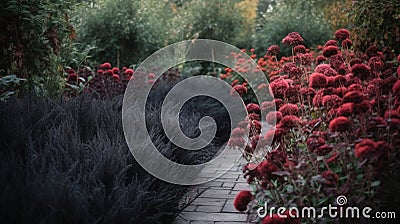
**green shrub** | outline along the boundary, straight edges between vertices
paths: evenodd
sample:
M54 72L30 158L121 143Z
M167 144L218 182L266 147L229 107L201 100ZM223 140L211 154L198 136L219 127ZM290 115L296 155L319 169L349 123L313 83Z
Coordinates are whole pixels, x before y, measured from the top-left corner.
M68 55L68 48L74 38L74 30L69 21L69 14L74 4L70 1L58 0L8 0L0 2L0 43L2 47L0 66L8 75L14 74L20 78L27 78L28 89L34 88L38 91L51 96L58 95L62 86L63 67L61 65L64 56Z
M318 10L314 5L316 1L300 1L280 1L271 6L267 6L267 12L260 12L262 16L261 15L256 36L256 41L255 45L256 52L263 55L269 46L275 44L280 43L283 55L290 55L291 53L290 48L286 47L282 47L281 41L289 32L298 32L305 40L304 45L309 48L318 45L323 45L328 39L332 38L330 34L332 32L328 23L324 20L322 12Z
M77 28L78 41L96 47L92 52L94 61L99 62L109 61L114 65L129 65L137 61L146 57L151 53L162 47L168 33L167 25L170 12L167 8L167 4L154 0L142 0L138 1L132 0L100 0L95 3L82 3L76 10L74 18L74 22Z
M355 47L361 50L366 50L365 46L369 46L372 44L376 45L387 52L393 51L398 54L400 51L400 3L392 0L375 1L369 0L360 0L358 1L354 1L349 11L351 20L353 24L352 29L353 33L359 34L353 37Z

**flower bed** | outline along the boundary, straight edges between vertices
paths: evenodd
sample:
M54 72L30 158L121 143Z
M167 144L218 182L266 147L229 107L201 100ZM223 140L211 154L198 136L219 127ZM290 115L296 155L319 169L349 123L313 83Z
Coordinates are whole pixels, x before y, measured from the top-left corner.
M270 80L269 86L262 84L257 87L272 91L275 101L252 103L247 105L249 116L232 133L229 143L233 148L243 148L242 154L251 162L243 167L244 176L253 188L253 192L242 192L237 195L235 206L240 212L249 209L257 210L265 205L302 208L309 206L315 207L319 215L322 207L331 204L337 206L336 198L341 195L347 197L347 204L342 206L372 207L376 211L380 209L393 210L399 205L398 188L395 179L399 179L400 111L400 56L396 58L383 54L374 46L370 46L366 52L354 52L351 47L350 33L343 28L335 33L335 39L329 41L314 52L301 45L303 38L297 33L291 33L281 41L292 49L293 55L279 60L274 56L279 53L279 47L271 46L265 56L258 59L252 56ZM268 210L266 218L258 218L261 223L303 223L340 221L340 219L327 216L304 219L279 217L275 211L270 215ZM242 95L248 94L245 81L239 79L234 70L226 68L226 73L221 75L221 79L230 80L235 89ZM269 130L261 130L261 122L266 122L274 126ZM237 58L237 70L243 69L240 54ZM266 114L265 118L260 116L261 111ZM270 141L273 145L262 145ZM246 128L250 135L245 137ZM256 149L257 143L260 147Z

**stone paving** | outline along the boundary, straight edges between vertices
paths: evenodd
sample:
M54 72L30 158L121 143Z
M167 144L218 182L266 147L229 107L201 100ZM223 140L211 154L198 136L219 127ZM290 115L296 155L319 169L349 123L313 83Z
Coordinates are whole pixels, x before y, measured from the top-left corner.
M236 224L247 223L251 223L251 217L246 213L241 213L236 210L233 205L233 201L237 193L243 190L251 190L251 186L246 183L242 173L242 166L247 163L244 159L240 159L238 163L222 176L210 182L196 186L183 199L182 203L187 205L187 206L176 219L173 224L206 224L231 223Z

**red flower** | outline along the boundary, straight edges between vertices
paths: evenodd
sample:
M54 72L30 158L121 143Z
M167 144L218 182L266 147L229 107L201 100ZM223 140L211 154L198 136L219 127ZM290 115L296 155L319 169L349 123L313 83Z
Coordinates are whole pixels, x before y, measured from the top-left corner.
M276 55L280 53L280 47L277 45L272 45L267 49L269 50L267 50L270 55Z
M352 124L350 120L346 117L342 116L339 116L331 121L329 125L329 128L331 132L341 132L350 131L352 126Z
M360 159L362 159L371 158L371 157L376 149L377 143L370 139L364 139L359 143L355 145L355 156Z
M265 101L267 102L262 102L260 109L264 112L268 112L273 111L276 109L275 102L273 101Z
M270 111L266 116L266 121L268 124L273 125L279 122L282 118L283 117L281 112L277 111Z
M283 98L286 92L289 87L289 85L287 81L280 79L279 79L270 83L270 87L273 93L275 98Z
M346 103L350 102L355 103L360 103L364 100L364 96L363 93L357 90L353 91L352 91L345 94L343 98L343 102Z
M327 185L335 185L337 183L338 179L338 175L333 172L332 170L328 170L323 172L322 171L321 176L325 179L324 183Z
M296 66L296 67L291 68L289 72L288 71L289 77L294 78L300 78L302 74L302 72L301 68L300 68Z
M106 63L103 63L100 67L103 69L111 69L111 64L108 62L104 62Z
M119 68L114 67L112 70L113 74L119 74Z
M394 110L389 110L385 112L384 117L387 119L391 119L395 118L396 119L400 119L400 115L398 111Z
M352 115L353 111L353 103L346 103L342 105L337 109L337 114L340 116L348 116Z
M314 96L316 93L315 89L314 89L310 87L305 87L301 88L299 92L300 92L301 95L306 96L314 97Z
M362 60L358 58L355 58L350 60L350 65L351 67L356 64L362 64Z
M328 40L325 44L324 46L326 47L329 46L337 46L338 44L339 43L335 40Z
M252 113L248 115L248 119L251 120L255 120L260 121L260 115L258 114Z
M243 137L245 134L245 130L242 128L237 127L233 129L231 135L231 137Z
M323 138L315 136L311 136L313 137L309 137L306 141L307 146L310 151L312 152L318 149L318 147L319 147L325 144L325 140Z
M109 69L105 71L105 75L112 76L113 74L112 70L110 69Z
M257 165L255 164L250 163L250 164L245 165L242 170L242 171L244 174L244 178L246 178L248 184L253 183L255 178L256 178L257 174L257 169L256 171Z
M249 124L248 128L252 131L254 131L258 133L260 133L262 125L261 127L261 125L260 121L256 120L252 120Z
M247 207L249 203L253 200L253 196L250 191L246 190L242 190L244 191L239 192L236 196L234 200L234 206L238 211L242 211L242 212L247 210Z
M69 73L71 74L68 74L67 79L68 82L77 82L78 78L77 74L73 73Z
M134 71L133 69L126 69L125 72L127 75L133 75Z
M331 147L326 144L320 146L316 149L315 153L319 156L324 156L328 154L328 153L332 151L332 147Z
M342 99L339 96L335 95L327 95L322 97L322 104L324 107L331 108L335 108L339 107L342 103Z
M313 88L322 88L326 86L327 82L327 78L324 74L318 73L313 73L310 75L309 82L309 86Z
M270 178L274 175L271 173L278 171L278 167L273 163L267 160L263 160L257 167L257 171L259 179L272 179Z
M383 69L384 63L380 57L376 56L375 57L371 57L368 62L368 66L375 71L381 71Z
M400 99L400 80L399 80L393 85L392 90L393 94L399 99Z
M327 46L323 48L323 55L328 58L339 53L339 48L336 46Z
M293 50L294 54L300 53L305 54L306 52L306 47L303 45L298 45L294 47Z
M320 64L328 59L324 56L322 55L318 55L320 56L317 56L316 60L316 64Z
M340 29L336 31L335 34L335 38L339 40L344 40L349 38L350 36L350 32L346 29Z
M298 116L299 112L299 109L297 105L295 104L287 103L289 104L286 104L281 107L280 106L279 112L281 112L282 116L293 115L294 115Z
M247 92L247 88L245 86L241 85L235 85L231 91L231 93L232 97L234 92L232 91L236 91L240 96L244 96Z
M288 74L292 68L293 68L297 67L295 63L291 62L284 64L281 69L285 74Z
M337 73L334 69L333 70L329 64L321 64L315 67L314 72L319 73L321 73L327 76L336 76L337 74Z
M98 71L97 69L97 74L100 75L102 75L104 72L104 70L100 69Z
M296 116L292 115L288 115L288 116L283 117L280 121L278 125L279 128L288 129L290 129L298 126L302 123L300 118Z
M236 84L240 81L237 79L236 79L232 81L231 85L232 87L236 85L238 85Z
M344 76L340 75L336 76L335 76L333 80L333 86L335 87L344 86L346 82L346 78Z
M352 44L352 41L350 39L347 39L343 40L341 44L343 48L347 48L347 49L351 48Z
M304 40L298 32L292 32L288 34L282 41L283 44L288 45L296 45L301 44Z
M356 114L361 114L365 113L370 109L371 105L371 104L368 100L364 100L360 103L355 103L353 106L353 112Z
M361 79L361 80L365 80L371 76L371 71L370 67L362 63L360 64L356 64L351 67L351 70L354 75L355 76Z
M248 103L250 104L247 104L246 108L249 114L250 113L260 113L260 106L258 104L252 103Z
M120 79L119 75L117 74L113 74L112 77L114 80L115 81L119 81Z
M234 138L230 138L227 144L230 147L237 147L242 148L246 145L246 141L241 137L232 137Z

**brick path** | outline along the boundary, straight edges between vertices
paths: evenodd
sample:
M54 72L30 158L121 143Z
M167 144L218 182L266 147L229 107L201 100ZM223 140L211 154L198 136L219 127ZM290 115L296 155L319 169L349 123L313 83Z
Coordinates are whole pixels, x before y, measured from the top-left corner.
M210 182L196 186L195 188L184 197L182 204L189 204L178 217L173 224L206 224L231 223L235 224L250 223L250 219L246 213L241 213L236 210L233 205L233 201L237 193L243 190L251 190L250 184L249 186L243 177L242 168L246 161L242 158L235 166L222 176Z

